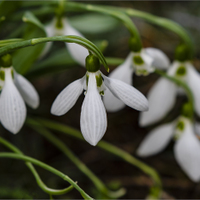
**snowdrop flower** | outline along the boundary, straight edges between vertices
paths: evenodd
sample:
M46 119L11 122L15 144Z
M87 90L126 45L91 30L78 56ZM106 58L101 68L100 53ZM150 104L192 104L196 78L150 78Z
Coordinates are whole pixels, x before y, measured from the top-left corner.
M0 84L1 88L0 103L0 120L2 124L6 129L15 134L19 132L19 131L23 125L26 117L26 107L24 101L31 107L36 109L39 105L39 97L37 92L30 82L22 76L15 71L14 70L12 66L11 56L8 54L2 57L1 56L0 71Z
M60 19L54 18L53 21L46 26L45 29L48 38L49 37L66 35L73 35L77 36L84 37L84 36L71 26L68 20L64 17L63 17ZM85 66L85 59L89 53L88 53L87 49L77 44L65 43L68 50L74 60L78 63L83 66ZM52 43L53 42L48 42L45 47L43 51L40 56L40 58L44 57L51 47Z
M174 136L175 141L176 140L174 148L174 152L176 160L185 173L187 174L192 181L197 182L200 180L200 143L194 131L194 125L187 117L182 116L173 122L163 125L162 125L152 130L140 145L137 151L137 154L144 157L154 155L162 151L167 145Z
M109 89L115 96L121 100L127 105L137 110L144 111L148 109L148 102L144 96L137 90L133 87L121 81L116 79L112 79L105 76L99 71L100 67L100 63L97 57L93 55L89 55L86 59L86 66L87 72L85 76L75 81L70 84L58 95L53 104L51 108L51 113L58 116L62 115L69 111L74 105L81 94L83 90L86 90L85 94L85 98L81 108L80 125L83 136L87 142L94 146L98 143L105 133L107 128L107 120L106 111L103 103L101 97L106 89Z
M109 77L112 78L118 79L130 85L132 85L132 75L134 71L137 75L147 75L155 70L154 67L156 67L162 69L166 69L169 65L169 60L165 54L161 51L159 49L151 48L145 48L143 49L142 49L138 52L131 52L122 64L110 73ZM125 107L125 104L114 96L111 92L107 91L104 100L105 106L107 110L111 112L115 112Z
M173 107L175 103L177 93L179 92L180 93L180 89L177 85L170 81L165 78L161 77L151 89L148 94L147 97L149 101L149 108L148 112L145 112L141 113L139 122L141 126L146 126L154 123L162 119ZM196 113L200 116L200 77L199 73L197 72L190 62L184 62L174 61L172 65L167 72L168 75L175 77L181 80L187 84L190 88L194 96L194 104ZM184 92L182 91L181 91L182 94Z

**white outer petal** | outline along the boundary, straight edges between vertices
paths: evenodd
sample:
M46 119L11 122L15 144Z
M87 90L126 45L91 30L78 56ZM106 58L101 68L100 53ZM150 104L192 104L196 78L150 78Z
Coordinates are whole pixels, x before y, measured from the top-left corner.
M75 62L76 60L80 65L85 66L85 60L86 58L89 54L87 49L82 46L78 45L79 44L66 43L66 45L71 55L74 58ZM68 23L70 22L68 22L65 28L64 33L66 35L74 35L76 36L85 37L75 29Z
M101 97L97 89L96 82L95 73L89 73L88 89L82 106L81 113L81 120L80 118L81 124L81 131L86 141L92 145L95 146L103 136L105 134L107 126L107 118L105 108L102 101Z
M186 81L192 91L192 92L194 96L194 98L195 110L199 117L200 115L200 76L199 74L192 65L188 63L187 65L186 63L187 77Z
M195 132L199 137L200 135L200 123L196 122L194 126Z
M25 78L21 75L16 72L14 74L14 81L17 88L24 100L29 106L33 108L37 108L39 105L39 96L37 92L31 83Z
M162 125L152 130L142 142L139 147L137 151L137 154L140 156L144 156L142 157L154 155L162 151L167 145L170 141L174 133L174 123L170 123L168 124Z
M84 77L73 82L63 89L56 98L53 103L51 109L51 113L58 116L64 115L67 112L72 108L78 99L81 94L83 90L83 84L85 79L85 75Z
M132 76L133 72L132 61L133 55L131 52L126 59L124 63L123 63L111 72L109 75L110 78L118 79L130 85L132 85ZM113 95L110 91L111 90L105 90L105 94L103 100L107 111L111 112L115 112L125 107L125 104L120 100Z
M146 126L155 123L163 118L172 108L174 104L176 99L177 87L175 84L165 78L160 78L150 90L147 96L147 98L149 101L149 109L147 112L143 112L140 114L139 123L142 126ZM167 74L172 75L176 72L177 65L173 65L169 70Z
M51 37L55 36L55 28L54 24L55 18L52 22L45 26L45 30L47 37ZM53 43L54 42L47 42L47 44L46 42L42 52L41 53L38 59L42 59L49 51L50 50Z
M148 66L146 67L150 69L152 65L153 61L153 59L146 51L146 49L142 49L141 53L141 57L142 57L145 63L145 65Z
M5 71L5 83L3 89L1 93L0 100L0 116L1 122L4 127L11 132L15 134L15 133L19 132L19 131L23 125L26 117L26 107L24 102L20 94L14 84L12 78L11 72L11 68L7 68L3 71Z
M196 136L195 136L192 124L190 123L186 123L185 126L185 128L181 137L176 143L174 147L175 157L178 163L184 171L190 178L192 180L195 182L199 181L200 179L200 143Z
M114 95L120 99L128 106L137 110L142 111L148 110L148 102L146 98L143 94L133 87L127 84L122 81L116 79L112 79L107 77L102 74L103 79L104 77L104 82L106 86Z
M154 48L145 48L147 54L151 56L153 59L153 61L152 66L153 66L159 69L168 69L170 65L170 61L169 59L164 52L158 49Z

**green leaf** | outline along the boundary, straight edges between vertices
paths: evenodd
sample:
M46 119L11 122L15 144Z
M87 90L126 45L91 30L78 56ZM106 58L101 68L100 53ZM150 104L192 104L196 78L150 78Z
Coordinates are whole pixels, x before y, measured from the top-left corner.
M28 71L31 66L38 57L42 51L44 47L45 44L41 44L34 46L20 49L13 54L13 65L17 72L24 74ZM29 24L30 25L26 27L26 30L24 35L24 39L28 39L35 38L41 36L45 36L45 32L38 28L33 25Z
M26 22L31 23L41 29L45 32L45 29L42 23L38 20L34 14L29 11L25 12L24 16L22 18L23 21Z
M10 17L10 15L14 13L14 11L18 10L19 6L21 6L21 1L9 1L3 0L5 1L0 1L0 10L1 16Z
M90 34L99 34L105 32L111 31L113 29L118 25L119 25L119 21L116 19L112 17L105 15L90 13L92 14L88 14L72 17L70 18L70 22L72 26L78 30L83 33Z

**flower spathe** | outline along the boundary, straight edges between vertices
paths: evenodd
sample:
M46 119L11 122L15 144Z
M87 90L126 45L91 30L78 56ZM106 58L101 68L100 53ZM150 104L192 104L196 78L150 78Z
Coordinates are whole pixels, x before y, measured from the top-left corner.
M12 67L5 68L1 67L0 72L0 82L2 89L0 97L0 120L2 124L6 129L15 134L20 130L24 123L26 116L26 107L24 101L31 107L36 109L39 105L39 96L37 92L30 82L22 76L16 72L14 71Z
M144 157L154 155L162 151L167 145L174 136L176 141L174 147L174 152L176 160L185 173L189 176L190 179L196 182L200 180L200 172L199 168L200 164L200 143L195 133L194 128L194 124L187 118L182 116L173 122L163 125L162 125L152 130L142 142L139 147L137 151L137 155Z
M146 112L141 113L140 117L139 122L141 126L146 126L154 123L160 120L171 110L175 103L176 99L176 95L181 92L182 94L182 92L178 86L165 78L160 78L150 90L147 96L147 97L149 101L149 110ZM200 85L200 76L198 72L197 72L190 62L183 62L174 61L172 65L167 72L168 75L171 76L175 77L181 80L187 84L191 90L194 96L194 101L195 111L200 117L200 91L199 93Z
M137 75L147 75L155 70L154 67L156 67L162 69L166 69L169 65L169 60L165 54L161 51L159 49L153 48L146 48L137 53L131 52L122 64L110 73L109 76L111 78L118 79L130 85L132 85L132 75L134 71ZM114 96L110 91L106 91L105 90L106 94L104 98L104 102L106 109L110 112L115 112L121 109L125 106L125 104Z
M51 113L59 116L64 114L70 110L76 102L78 98L81 94L84 89L86 90L85 97L81 110L80 125L83 136L87 142L94 146L99 142L105 133L107 128L107 117L105 108L103 103L101 97L106 89L107 88L118 98L122 100L125 104L135 109L144 111L148 109L148 102L144 96L137 90L133 87L119 80L109 78L103 75L99 70L95 72L87 72L84 77L75 81L70 84L58 95L53 104L51 108Z
M45 25L45 29L47 37L59 36L64 35L73 35L77 36L84 37L82 34L72 27L67 19L68 18L63 17L61 20L61 27L57 27L57 20L55 17L46 27ZM67 43L65 43L67 48L69 51L69 52L76 62L83 66L85 66L85 59L89 53L88 53L87 49L77 44ZM40 58L41 58L46 55L51 47L52 43L53 42L48 42L45 47L43 51L40 56Z

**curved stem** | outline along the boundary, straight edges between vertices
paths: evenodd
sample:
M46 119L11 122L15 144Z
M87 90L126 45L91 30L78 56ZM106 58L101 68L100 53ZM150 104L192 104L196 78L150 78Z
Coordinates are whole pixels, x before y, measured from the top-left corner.
M124 195L125 194L125 190L126 189L122 188L117 191L110 191L98 177L82 162L81 162L65 144L55 136L47 129L41 124L39 122L29 118L27 121L28 125L42 135L59 149L78 167L88 178L90 178L98 190L105 194L107 196L115 199L120 197Z
M157 191L154 197L159 198L162 188L162 184L160 178L158 174L154 169L142 162L135 158L131 155L125 151L107 142L101 140L97 145L99 147L106 151L111 153L119 157L129 163L138 168L151 177L154 182L154 184L152 188L152 190ZM37 118L38 121L44 125L44 126L53 130L55 130L65 134L67 134L76 138L83 140L83 138L81 132L75 129L65 125L58 123L55 122L51 120L41 119L43 118Z
M58 41L71 43L75 43L80 45L86 48L90 51L94 53L99 58L106 69L109 73L109 69L105 59L103 55L99 49L90 41L84 38L77 36L67 35L69 36L56 36L52 37L36 38L28 40L20 41L13 44L8 45L1 48L0 49L0 56L11 52L18 49L23 48L30 46L32 46L43 43L54 41Z
M85 199L92 199L90 200L94 199L92 198L87 194L78 186L76 182L73 181L73 180L63 173L56 169L38 160L30 157L14 153L0 153L0 158L10 158L22 160L29 162L30 162L43 168L46 170L47 170L62 178L64 180L70 183L73 187L77 189L84 198Z
M26 164L33 174L35 178L38 185L42 190L50 195L61 195L66 193L72 190L73 188L73 186L70 186L67 188L60 190L53 189L46 186L41 179L39 175L32 164L30 162L26 162ZM12 151L18 154L23 155L24 155L19 149L1 137L0 138L0 143L2 144L8 148Z
M112 15L112 12L121 12L130 16L141 18L141 19L146 20L146 21L164 28L169 30L173 32L179 36L190 49L192 55L194 52L194 46L190 36L188 34L184 28L175 22L174 22L171 20L160 17L158 17L148 13L129 8L120 8L112 6L93 5L74 2L68 2L66 8L67 10L71 11L92 11L106 13ZM131 30L133 30L132 27Z
M178 86L181 86L185 91L187 93L188 99L192 109L192 113L194 113L194 97L192 92L188 86L187 84L180 80L174 77L168 75L164 72L160 70L156 69L155 72L156 73L163 77L164 77L173 82Z
M140 34L139 33L136 27L133 22L128 16L127 14L120 11L121 10L113 9L109 9L108 7L104 6L97 6L89 4L85 4L72 2L67 2L66 5L66 10L69 11L84 11L97 12L108 15L112 16L121 21L128 29L131 35L137 38L137 40L141 42Z

